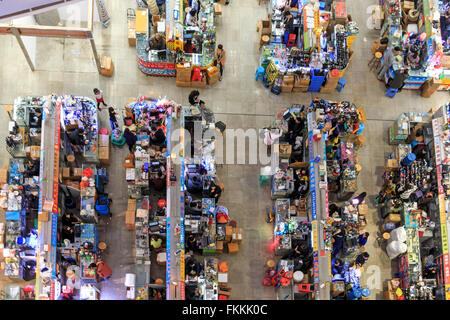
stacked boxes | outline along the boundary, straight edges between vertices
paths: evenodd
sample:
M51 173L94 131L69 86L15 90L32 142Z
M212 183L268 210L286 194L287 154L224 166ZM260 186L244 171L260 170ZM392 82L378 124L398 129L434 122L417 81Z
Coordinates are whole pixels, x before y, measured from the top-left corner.
M270 37L271 31L271 22L268 18L267 20L263 20L261 21L262 25L261 31L261 35L269 35Z
M292 92L294 85L294 76L292 75L285 75L283 78L282 86L281 87L281 91L284 92L288 93Z
M294 83L293 92L307 92L309 87L310 81L311 80L307 77L303 77L299 75L295 75L294 78L295 79Z
M136 20L128 20L128 40L129 46L131 46L135 47L136 45Z
M31 146L30 149L30 157L34 160L36 160L40 158L40 146Z
M219 71L217 67L216 66L212 66L207 69L206 68L208 84L210 85L213 84L217 82L219 78Z
M190 87L191 85L192 66L188 64L182 65L184 64L177 64L176 67L176 84L177 86L186 87Z
M330 93L334 91L338 83L340 78L339 76L339 72L337 69L336 71L332 70L327 74L327 79L325 84L320 90L321 93Z
M110 163L110 153L109 140L109 136L107 135L99 135L99 160L102 165L109 165Z
M128 199L128 204L126 213L125 222L127 229L131 231L135 229L135 219L136 203L136 199Z

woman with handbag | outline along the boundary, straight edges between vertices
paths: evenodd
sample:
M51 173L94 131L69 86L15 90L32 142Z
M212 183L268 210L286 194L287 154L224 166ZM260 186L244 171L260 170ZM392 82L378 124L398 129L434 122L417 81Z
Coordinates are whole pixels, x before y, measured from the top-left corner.
M226 53L224 49L222 44L219 44L217 48L215 56L214 65L219 67L220 74L219 81L223 80L222 79L224 66L226 61Z

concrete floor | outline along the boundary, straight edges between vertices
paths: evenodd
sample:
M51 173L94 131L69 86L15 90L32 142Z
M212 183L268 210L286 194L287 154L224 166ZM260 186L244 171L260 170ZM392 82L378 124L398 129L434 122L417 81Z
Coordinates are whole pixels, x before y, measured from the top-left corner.
M418 91L404 91L392 99L384 97L385 88L368 69L367 64L371 56L370 47L378 35L378 30L369 30L366 24L370 17L368 6L377 4L378 0L348 0L348 11L359 25L360 32L351 48L355 53L351 64L345 74L347 85L341 94L321 94L302 93L274 95L254 80L254 74L260 55L255 23L266 16L266 6L258 6L258 0L231 0L231 4L223 8L223 16L217 19L217 38L227 51L227 62L223 80L210 88L201 90L201 97L216 114L216 119L225 122L228 128L261 128L270 124L278 110L293 103L308 104L314 96L336 101L345 100L353 102L364 107L368 119L365 131L366 143L359 153L359 160L363 168L358 181L359 192L366 191L371 199L379 192L385 155L393 150L387 143L387 129L400 113L408 111L428 111L431 107L440 106L449 100L449 93L437 93L427 99L421 98ZM38 39L35 73L30 71L14 37L0 36L0 105L12 104L15 98L22 95L46 95L50 93L92 96L92 88L97 87L103 90L106 102L120 110L130 98L146 94L150 91L160 93L184 105L188 104L188 94L193 89L176 87L174 79L147 77L138 70L135 47L128 47L126 9L135 6L135 1L130 0L108 1L108 7L112 22L109 28L105 29L97 22L94 31L98 52L112 56L115 66L115 75L111 78L102 77L97 73L88 41L80 40ZM220 257L229 262L232 299L272 299L276 297L274 289L261 286L265 261L273 255L268 248L272 235L272 227L265 222L265 207L271 204L268 187L258 187L259 165L225 165L217 171L226 189L219 203L228 207L231 216L244 231L244 238L238 254L232 256L226 255ZM109 168L110 182L107 188L114 200L112 208L113 218L100 238L106 240L109 246L107 260L113 270L113 278L103 285L102 299L121 299L125 297L124 279L125 273L134 271L134 233L126 230L124 221L127 199L123 164L126 148L113 150ZM370 200L367 231L371 233L366 247L371 256L362 279L362 284L372 288L372 299L382 299L382 284L391 277L391 262L377 245L374 236L379 228L379 217ZM0 127L0 139L4 139L7 132L7 115L3 113L3 123ZM9 158L2 143L0 151L0 165L6 164ZM107 111L101 113L101 124L109 129Z

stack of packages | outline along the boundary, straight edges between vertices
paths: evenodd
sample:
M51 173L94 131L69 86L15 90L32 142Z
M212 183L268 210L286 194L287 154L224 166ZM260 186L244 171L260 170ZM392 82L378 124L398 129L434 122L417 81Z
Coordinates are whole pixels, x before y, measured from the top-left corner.
M281 92L290 93L292 92L294 85L294 76L292 75L285 75L283 78L282 86L281 88Z
M218 273L218 282L219 290L218 292L219 296L219 300L228 300L228 299L231 294L231 288L228 287L228 266L226 262L221 262L220 264L219 262Z
M239 245L242 241L243 237L243 232L242 228L235 228L231 226L226 226L225 242L227 243L228 251L228 253L237 253L239 250Z
M191 86L191 82L192 66L189 64L176 64L176 85L182 87L189 87Z
M63 184L67 186L69 186L75 189L80 190L80 181L82 177L82 168L63 168L63 174L62 172L63 178Z
M135 47L136 45L136 20L128 20L128 40L129 46Z
M105 135L101 134L99 136L99 160L102 165L109 165L110 163L110 154L109 139L109 135Z
M340 78L339 75L339 71L336 69L334 69L329 72L328 71L327 78L325 83L326 84L322 86L320 90L320 93L332 93L335 89L338 83Z
M136 203L136 199L128 199L128 204L126 213L125 222L127 230L131 231L135 229L135 219Z
M207 76L208 84L211 85L217 82L219 78L219 71L217 67L215 66L210 66L206 71Z
M303 75L298 75L297 73L294 77L295 79L294 83L293 92L307 92L309 87L310 82L310 78L302 74Z

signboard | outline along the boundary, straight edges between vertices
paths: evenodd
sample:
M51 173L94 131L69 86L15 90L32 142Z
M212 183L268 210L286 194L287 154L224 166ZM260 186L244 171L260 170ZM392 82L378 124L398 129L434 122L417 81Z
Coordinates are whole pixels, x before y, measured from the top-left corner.
M313 220L311 223L312 227L313 239L313 251L318 251L317 227L317 220Z
M432 122L432 126L434 139L435 153L436 164L439 165L442 163L442 157L440 141L440 131L438 119L433 119Z
M24 1L12 0L0 0L0 20L3 16L16 15L26 13L32 10L38 10L47 8L47 10L53 9L55 7L62 4L64 2L60 0L28 0ZM66 5L81 1L82 0L66 0L65 6Z
M171 290L170 289L171 283L170 279L171 269L171 261L170 256L171 254L170 237L171 232L170 227L170 217L167 217L166 228L167 228L166 233L167 234L166 241L166 300L170 300L170 294Z

